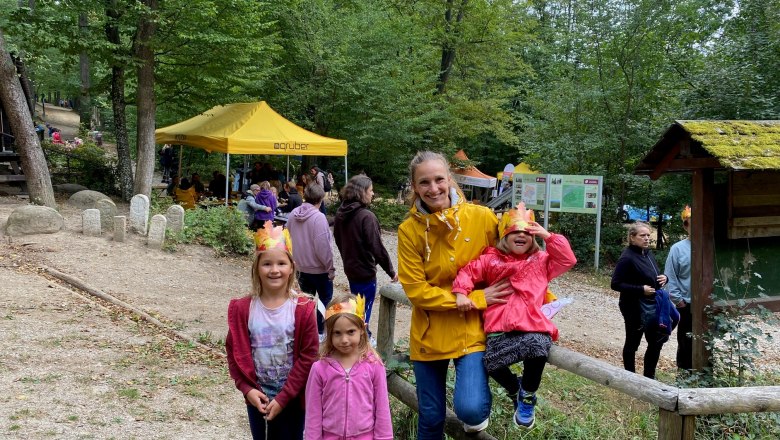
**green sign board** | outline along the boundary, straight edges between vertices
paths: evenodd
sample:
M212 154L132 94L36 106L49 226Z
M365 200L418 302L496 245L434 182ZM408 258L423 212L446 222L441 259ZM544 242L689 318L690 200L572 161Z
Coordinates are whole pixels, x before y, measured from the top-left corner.
M597 214L600 209L598 197L599 195L599 186L602 176L560 175L550 175L550 180L549 211L554 212L563 212L593 214Z
M520 201L524 202L526 207L530 209L540 210L544 210L546 195L547 175L543 174L515 174L513 177L513 199L512 203L515 207Z

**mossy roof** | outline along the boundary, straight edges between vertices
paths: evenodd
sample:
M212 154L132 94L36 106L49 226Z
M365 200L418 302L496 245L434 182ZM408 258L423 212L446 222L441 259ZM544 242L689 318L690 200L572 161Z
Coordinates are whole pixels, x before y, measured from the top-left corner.
M724 167L734 169L753 169L780 170L780 121L715 120L677 120L677 124L681 125L691 136L694 140L699 142L706 151L716 158Z

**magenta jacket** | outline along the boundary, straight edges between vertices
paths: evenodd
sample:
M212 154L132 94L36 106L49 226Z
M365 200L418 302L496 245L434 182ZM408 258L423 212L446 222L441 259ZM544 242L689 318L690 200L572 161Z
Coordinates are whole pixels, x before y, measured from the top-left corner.
M275 399L283 409L295 397L304 395L307 378L312 365L316 359L319 345L315 314L315 303L309 296L302 296L297 299L297 306L295 310L295 316L293 366L282 389ZM236 387L245 396L252 389L258 389L254 363L252 356L248 325L251 296L231 300L228 309L228 331L225 343L230 376L234 379Z
M503 278L508 277L514 293L506 297L508 303L489 305L484 313L484 329L486 333L515 331L549 333L554 341L558 339L558 329L541 311L549 281L567 271L575 265L576 258L567 239L560 234L553 234L545 240L546 251L539 250L535 252L521 255L505 254L493 247L489 247L477 258L459 270L452 288L453 293L469 294L476 285L488 286Z
M305 423L305 440L378 440L393 439L393 435L385 368L379 359L370 354L366 360L357 361L347 374L338 361L328 357L323 358L315 363L311 370L306 389L307 408Z

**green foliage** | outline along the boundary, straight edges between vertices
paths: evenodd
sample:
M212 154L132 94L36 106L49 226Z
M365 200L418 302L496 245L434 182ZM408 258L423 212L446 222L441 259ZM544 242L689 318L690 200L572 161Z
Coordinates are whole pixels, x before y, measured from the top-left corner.
M592 215L567 213L560 213L550 224L550 231L562 234L568 239L577 258L577 267L590 268L594 267L596 227L596 217ZM616 262L625 246L624 242L626 235L626 230L620 223L603 221L601 229L601 239L599 259L601 267Z
M117 194L115 165L116 159L109 156L103 148L97 146L91 141L85 141L82 145L74 148L64 145L44 142L42 146L46 155L52 178L52 183L74 183L82 185L92 190L101 192L108 195Z
M376 216L379 222L381 228L385 230L396 231L407 215L409 211L409 206L393 202L395 201L377 200L371 203L369 208Z
M246 226L243 214L232 207L219 206L208 209L197 209L185 211L185 227L181 233L170 237L171 241L200 244L212 247L218 255L250 255L255 247L251 233Z

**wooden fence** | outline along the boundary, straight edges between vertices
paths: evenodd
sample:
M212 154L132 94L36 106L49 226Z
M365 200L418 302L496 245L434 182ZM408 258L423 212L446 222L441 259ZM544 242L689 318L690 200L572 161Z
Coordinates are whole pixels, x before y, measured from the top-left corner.
M679 388L659 382L625 370L602 361L559 346L553 346L547 362L557 367L588 379L659 408L658 440L694 440L695 416L700 415L757 412L780 412L780 386L716 388ZM380 290L380 302L377 341L377 350L386 361L393 356L396 303L411 305L399 283L384 285ZM388 375L388 388L391 394L413 409L418 410L415 388L395 372ZM447 434L456 439L466 439L462 425L452 411L448 408L445 429ZM474 438L485 440L495 439L485 432Z

